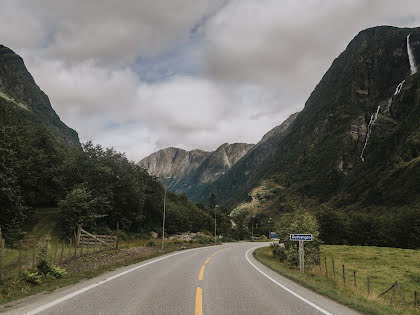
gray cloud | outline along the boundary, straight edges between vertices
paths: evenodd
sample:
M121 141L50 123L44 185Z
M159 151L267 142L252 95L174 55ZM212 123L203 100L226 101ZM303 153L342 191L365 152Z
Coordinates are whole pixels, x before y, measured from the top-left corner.
M247 0L215 1L211 0L138 1L84 0L70 1L42 0L37 1L1 0L0 5L0 42L21 54L38 84L50 97L54 108L66 123L77 130L82 140L90 140L126 152L129 158L137 160L162 147L177 146L188 149L197 148L212 150L224 142L257 142L266 132L303 106L306 99L331 63L359 31L370 26L389 24L399 26L420 26L420 3L414 0L400 1L327 0L291 1L265 0L257 1Z

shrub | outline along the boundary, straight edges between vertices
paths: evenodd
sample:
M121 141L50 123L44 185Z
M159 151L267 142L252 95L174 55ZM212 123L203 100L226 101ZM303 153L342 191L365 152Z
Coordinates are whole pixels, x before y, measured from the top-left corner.
M41 282L41 275L40 275L37 273L28 272L24 272L22 278L25 281L32 284L39 285Z
M146 247L149 247L156 246L154 239L150 239L146 244Z
M48 274L55 278L60 278L64 277L67 273L65 269L58 266L52 265L50 267L50 272L49 270Z
M43 275L48 277L57 278L61 278L68 273L64 269L54 265L49 262L48 263L46 252L47 254L47 248L45 247L40 250L39 259L39 261L37 265L38 275Z
M302 209L296 209L291 213L284 214L276 224L276 228L277 234L280 239L288 240L290 234L313 234L313 241L305 242L305 263L312 264L319 264L320 247L319 247L322 242L319 238L319 228L316 219L310 214ZM276 244L275 244L270 247L273 254L276 258L283 262L285 262L292 266L299 266L298 241L286 241L283 248Z

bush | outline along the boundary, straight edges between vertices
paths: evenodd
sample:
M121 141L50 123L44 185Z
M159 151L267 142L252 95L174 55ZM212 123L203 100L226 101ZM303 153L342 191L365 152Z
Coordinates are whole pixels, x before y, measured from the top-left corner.
M150 239L146 244L146 247L149 247L156 246L154 239Z
M55 278L60 278L64 277L67 273L65 269L63 268L58 267L60 266L51 265L50 268L50 272L49 270L48 274Z
M289 234L313 234L313 241L309 242L305 242L305 263L310 264L319 264L320 250L320 245L322 242L319 238L319 228L316 219L310 214L302 209L296 209L291 213L284 214L276 224L276 230L279 238L289 240ZM283 262L285 262L292 266L299 266L298 241L286 241L283 248L276 244L274 244L270 247L274 257Z
M22 278L25 281L32 284L39 285L41 282L41 275L40 275L37 273L28 272L24 272Z
M39 259L39 261L37 265L38 275L43 275L48 277L57 278L61 278L68 273L64 269L54 265L49 262L48 263L46 252L47 254L47 248L45 247L40 250Z

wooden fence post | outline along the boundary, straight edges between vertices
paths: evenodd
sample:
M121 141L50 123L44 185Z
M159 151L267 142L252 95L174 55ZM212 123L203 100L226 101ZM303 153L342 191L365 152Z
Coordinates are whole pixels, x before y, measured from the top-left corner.
M327 278L328 276L327 261L327 260L326 256L325 258L324 256L325 268L325 274Z
M3 272L4 256L4 251L5 243L5 239L2 238L0 241L1 245L0 262L0 278L1 280L3 276Z
M418 304L417 299L417 291L414 291L414 307L417 308L417 302Z
M344 286L346 282L345 275L345 267L343 263L342 268L342 272L343 280Z
M33 271L35 269L36 261L36 244L35 239L33 245L32 260L32 267Z
M81 229L81 225L78 225L77 240L77 246L81 245L80 244Z
M97 237L95 233L95 239L94 248L94 252L96 252L97 242Z
M63 239L62 244L62 246L60 256L60 264L61 264L63 259L64 245L65 241Z
M335 270L335 266L334 259L332 259L332 263L333 275L334 279L336 277Z
M75 231L74 234L74 239L75 237L74 246L74 256L78 255L77 254L77 236Z
M120 248L119 247L119 222L117 222L117 226L116 237L116 249Z
M56 261L56 257L58 249L58 240L57 238L56 243L53 259L53 263L54 265Z
M367 285L368 297L370 294L370 279L371 278L367 277Z
M356 280L356 271L353 271L354 281L354 286L357 287Z
M21 275L22 271L22 240L20 240L19 243L19 276Z
M46 245L45 258L44 256L45 260L48 260L48 253L49 241L50 240L46 239Z

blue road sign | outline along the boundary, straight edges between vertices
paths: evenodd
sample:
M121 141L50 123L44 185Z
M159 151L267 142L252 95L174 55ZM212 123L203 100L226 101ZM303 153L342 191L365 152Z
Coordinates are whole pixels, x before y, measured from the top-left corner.
M311 241L313 240L312 235L313 234L290 234L290 240L293 241Z
M270 234L270 238L273 238L271 239L276 238L277 238L277 236L276 232L271 232Z

